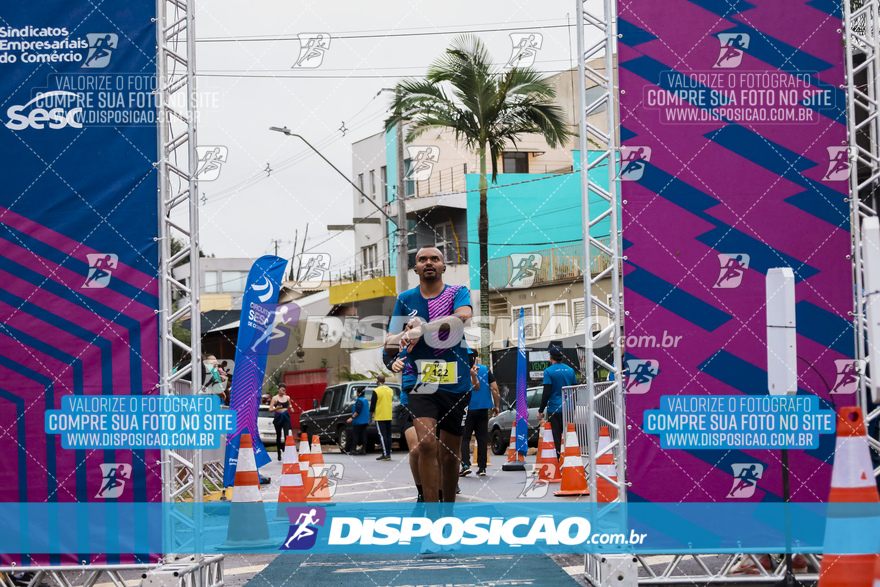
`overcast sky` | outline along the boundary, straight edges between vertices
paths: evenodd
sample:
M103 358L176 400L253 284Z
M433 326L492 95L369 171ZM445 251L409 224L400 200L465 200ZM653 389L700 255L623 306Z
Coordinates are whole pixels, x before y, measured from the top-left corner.
M352 221L352 188L300 141L268 130L269 126L285 126L303 135L347 175L351 175L351 143L381 131L390 94L375 95L383 88L393 87L402 76L423 76L428 65L440 55L457 33L477 30L497 62L506 62L512 54L511 32L539 32L544 38L534 68L552 75L576 64L575 0L508 1L374 1L294 2L275 0L201 0L195 3L197 48L196 59L200 105L198 144L228 146L228 158L217 180L200 184L207 201L201 208L201 249L219 257L255 257L276 251L271 239L280 239L278 255L290 258L296 229L301 243L305 227L309 223L308 251L330 253L335 267L348 266L353 255L353 233L327 232L327 225ZM299 55L298 33L330 33L331 41L320 68L291 70ZM339 129L343 121L348 129L344 137ZM264 171L267 162L273 170L270 176Z

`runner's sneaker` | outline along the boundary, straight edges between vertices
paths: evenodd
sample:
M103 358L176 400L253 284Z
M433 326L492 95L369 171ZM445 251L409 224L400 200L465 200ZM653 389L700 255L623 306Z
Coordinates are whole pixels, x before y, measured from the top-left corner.
M463 477L469 475L472 471L469 465L467 465L463 463L461 466L461 470L459 474L460 477Z
M772 572L772 566L769 554L757 555L751 555L745 554L739 563L729 574L732 575L758 575L763 574L753 558L757 558L764 570L768 572Z
M461 486L457 484L456 490L456 494L460 494L462 491L460 487Z
M485 467L482 467L478 469L477 474L479 476L486 476L487 472Z

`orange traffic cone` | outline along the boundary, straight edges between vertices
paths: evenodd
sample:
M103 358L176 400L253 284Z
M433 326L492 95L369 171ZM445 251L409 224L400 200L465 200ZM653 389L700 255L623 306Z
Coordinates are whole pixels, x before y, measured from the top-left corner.
M545 422L540 448L536 456L536 467L539 472L539 480L547 481L551 483L562 482L561 473L553 440L551 426L549 422Z
M306 495L311 491L311 486L312 478L307 476L311 462L311 452L307 433L303 432L301 435L299 447L299 462L304 488Z
M309 502L327 502L331 501L329 490L329 484L326 476L316 476L316 474L324 463L319 436L313 435L310 455L311 463L308 473L310 479L309 486L310 488L306 494L306 500Z
M516 449L516 428L515 423L511 430L510 442L508 452L508 460L502 467L502 471L521 470L525 470L524 464L525 456L519 453Z
M562 482L560 491L553 492L555 496L570 496L589 495L586 475L577 438L577 434L573 423L569 423L567 429L565 437L565 451L563 459L562 474Z
M250 505L254 504L262 504L259 476L255 462L252 440L250 434L241 434L234 484L233 497L230 512L227 540L217 547L222 550L239 550L249 548L260 548L268 546L277 546L269 537L268 525L262 505Z
M276 519L287 519L286 509L290 503L306 503L306 497L295 440L294 436L286 436L282 469L282 474L277 508Z
M839 507L853 508L849 505L835 507L834 503L865 503L863 517L875 517L880 515L880 503L872 466L862 411L857 407L843 407L838 413L837 434L824 547L819 577L819 587L870 587L875 575L875 565L879 563L877 554L842 554L834 548L841 542L847 542L852 530L847 522L852 519L853 511L840 512Z
M597 502L613 502L618 496L618 488L600 475L604 475L615 482L617 481L617 471L614 457L612 451L601 454L610 444L610 439L609 428L603 425L600 429L600 434L597 452L600 456L596 459L597 477L596 481L597 487Z

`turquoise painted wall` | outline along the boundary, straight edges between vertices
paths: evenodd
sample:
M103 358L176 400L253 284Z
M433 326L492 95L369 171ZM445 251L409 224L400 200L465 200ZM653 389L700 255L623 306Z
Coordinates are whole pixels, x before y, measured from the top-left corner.
M580 173L558 176L547 174L498 174L497 184L493 184L489 175L490 189L488 193L488 215L489 223L488 254L490 259L517 253L526 253L559 245L581 243L583 236ZM479 289L479 268L483 261L479 258L478 231L479 204L479 174L467 174L467 193L468 252L471 289ZM591 178L601 187L608 189L607 166L592 169ZM592 228L591 235L598 238L609 235L610 220L606 218ZM597 215L604 209L601 197L591 193L590 201L591 211ZM580 168L580 151L573 151L573 159L576 170ZM596 161L604 152L590 151L588 155L590 162ZM492 185L505 186L491 190Z
M397 178L397 151L396 126L385 133L386 171L387 176L386 187L386 203L392 202L395 197ZM386 220L387 225L388 243L389 274L396 277L396 252L397 242L396 225L390 221Z

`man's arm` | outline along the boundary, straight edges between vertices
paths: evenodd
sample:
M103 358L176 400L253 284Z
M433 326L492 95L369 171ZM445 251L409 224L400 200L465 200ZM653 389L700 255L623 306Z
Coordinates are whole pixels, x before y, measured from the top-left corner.
M377 398L378 395L374 389L370 402L370 410L369 408L370 413L374 413L376 408Z
M541 405L539 409L539 418L542 418L549 400L553 387L551 383L545 383L543 386L543 391L542 396Z
M493 381L490 385L490 390L492 394L494 404L495 416L500 412L500 393L496 382Z

